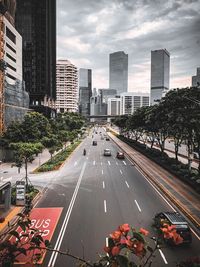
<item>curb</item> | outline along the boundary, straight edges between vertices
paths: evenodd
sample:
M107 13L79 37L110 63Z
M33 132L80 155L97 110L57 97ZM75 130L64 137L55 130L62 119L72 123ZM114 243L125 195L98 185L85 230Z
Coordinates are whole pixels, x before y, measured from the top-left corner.
M113 140L112 136L110 136L113 142L122 150L128 157L139 169L154 185L168 197L168 199L170 199L174 205L176 205L185 215L199 230L200 228L200 221L196 220L188 211L182 204L178 201L177 200L164 186L159 183L143 169L140 164L139 164L129 155L127 153L123 148L121 148L119 144L114 140Z

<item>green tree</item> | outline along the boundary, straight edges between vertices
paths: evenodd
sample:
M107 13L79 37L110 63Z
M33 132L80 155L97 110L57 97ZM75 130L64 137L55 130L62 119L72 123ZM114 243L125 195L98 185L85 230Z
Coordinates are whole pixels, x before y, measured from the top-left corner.
M62 143L58 137L57 135L52 134L48 137L44 137L42 140L42 144L47 148L49 152L51 157L51 162L52 160L53 154L57 151L62 148Z
M32 162L34 160L34 156L38 155L42 150L43 149L43 145L40 143L27 143L20 142L16 143L12 143L10 144L10 148L14 151L15 161L16 165L17 164L20 162L25 164L25 169L26 173L25 177L26 181L26 185L28 185L28 162Z

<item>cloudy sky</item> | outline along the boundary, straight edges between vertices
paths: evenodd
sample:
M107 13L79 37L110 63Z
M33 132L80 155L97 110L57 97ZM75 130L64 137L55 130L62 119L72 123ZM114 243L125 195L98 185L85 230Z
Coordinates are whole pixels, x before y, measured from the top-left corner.
M150 62L151 50L166 48L171 54L170 61L170 88L189 86L191 85L191 76L196 74L196 69L200 64L200 0L171 0L167 1L163 0L57 0L57 59L68 59L79 68L91 68L93 71L93 87L100 88L108 88L109 66L109 54L113 52L122 50L129 55L129 91L137 91L148 92L150 87Z

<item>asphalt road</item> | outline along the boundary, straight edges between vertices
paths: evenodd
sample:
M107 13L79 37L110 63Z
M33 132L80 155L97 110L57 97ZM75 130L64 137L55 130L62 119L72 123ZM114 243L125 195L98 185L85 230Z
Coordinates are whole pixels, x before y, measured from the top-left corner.
M162 211L169 211L173 209L171 205L167 203L164 197L157 191L154 188L128 159L122 160L116 159L117 146L111 141L101 140L100 131L103 133L102 127L92 138L92 134L77 148L60 171L51 173L44 196L36 207L63 207L63 211L52 240L52 246L63 251L69 250L74 255L93 261L98 259L98 253L103 253L103 248L106 243L106 237L122 223L128 223L137 229L143 227L149 230L152 236L157 235L152 226L152 219L155 213ZM199 247L200 241L193 235L193 244L189 247L177 247L175 248L165 247L158 251L153 266L175 266L177 262L187 257L200 255ZM43 266L69 267L76 266L76 262L73 259L53 253L47 253ZM103 156L103 149L110 148L112 152L112 157L107 157ZM87 148L87 156L82 156L83 148ZM92 146L92 140L97 140L97 146Z

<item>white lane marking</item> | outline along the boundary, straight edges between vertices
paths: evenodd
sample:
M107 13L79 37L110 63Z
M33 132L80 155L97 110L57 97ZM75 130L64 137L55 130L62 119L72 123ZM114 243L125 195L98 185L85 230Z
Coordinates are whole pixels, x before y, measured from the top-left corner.
M164 263L167 264L168 264L167 260L166 260L165 256L162 251L163 250L159 249L160 254L163 259Z
M77 161L75 161L74 166L78 165L77 164Z
M54 250L59 250L65 233L68 223L72 210L74 204L76 199L81 182L86 166L86 162L85 161L81 171L77 184L75 189L69 206L65 217L59 234L55 245L54 248ZM54 251L53 251L50 259L48 265L48 267L54 267L56 259L57 259L58 253Z
M93 161L93 165L95 165L95 161Z
M136 165L136 168L142 175L146 180L154 189L166 203L170 206L173 211L176 211L174 207L166 200L166 197L165 199L163 195L162 197L162 195L158 190L152 183L153 182L150 182L138 168Z
M103 189L105 189L105 184L103 180Z
M134 200L139 211L141 212L141 209L137 201L138 200Z
M118 162L116 162L116 165L118 165Z
M111 165L110 161L108 161L108 164Z
M1 177L0 180L1 182L3 179L3 177Z
M101 164L102 166L102 161Z
M153 182L150 182L140 170L141 169L138 169L137 165L136 168L141 174L145 179L154 189L159 195L168 205L173 211L177 211L176 210L164 197L152 183ZM199 240L200 240L200 236L198 236L198 235L190 226L190 228L193 233L197 238Z
M106 201L105 199L104 201L104 208L105 214L107 212Z
M120 172L122 175L122 170L120 168Z
M124 165L127 165L125 161L123 161Z
M102 169L102 176L104 172L103 171Z
M126 184L129 189L129 185L127 181L125 181Z
M88 156L86 159L88 160Z

